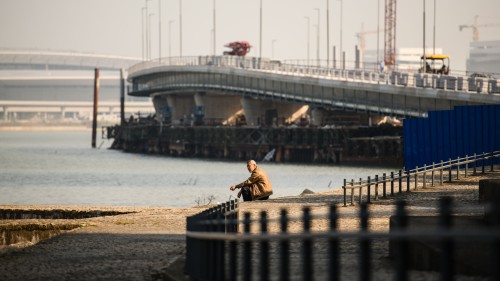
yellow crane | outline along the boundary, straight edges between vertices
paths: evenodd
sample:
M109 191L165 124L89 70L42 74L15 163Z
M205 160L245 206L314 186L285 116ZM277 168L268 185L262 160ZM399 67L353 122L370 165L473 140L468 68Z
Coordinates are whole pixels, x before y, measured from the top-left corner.
M491 27L500 26L500 23L494 23L478 24L478 20L479 16L477 14L474 18L474 23L470 25L459 25L459 30L461 31L465 28L472 28L473 34L473 42L477 42L479 39L479 28L486 27Z

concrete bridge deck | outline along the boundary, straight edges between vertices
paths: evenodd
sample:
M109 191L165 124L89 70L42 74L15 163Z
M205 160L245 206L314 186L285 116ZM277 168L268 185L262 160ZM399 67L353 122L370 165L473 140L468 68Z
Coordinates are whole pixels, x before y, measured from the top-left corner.
M129 95L135 96L152 97L158 116L168 117L174 119L193 113L192 108L198 107L206 118L227 118L242 108L249 123L255 123L257 119L274 110L277 118L285 118L298 110L299 106L307 105L321 117L325 111L338 109L362 112L375 115L384 115L406 117L425 117L428 111L437 110L449 110L458 105L500 104L500 90L498 80L491 79L399 72L395 71L387 72L366 71L361 69L339 69L282 63L278 61L266 61L255 58L247 58L227 56L195 57L172 58L146 62L132 66L129 70L128 80L132 85Z

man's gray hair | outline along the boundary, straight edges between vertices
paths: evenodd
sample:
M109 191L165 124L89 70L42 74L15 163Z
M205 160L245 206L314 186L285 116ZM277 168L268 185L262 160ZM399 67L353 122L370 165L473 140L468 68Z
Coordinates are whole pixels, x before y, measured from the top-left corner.
M253 160L249 160L248 159L247 164L252 164L257 165L255 161Z

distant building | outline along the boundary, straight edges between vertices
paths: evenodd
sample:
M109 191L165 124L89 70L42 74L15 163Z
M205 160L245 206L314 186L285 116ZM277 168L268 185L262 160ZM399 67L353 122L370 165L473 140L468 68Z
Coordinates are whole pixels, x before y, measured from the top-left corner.
M421 65L422 48L397 48L396 51L396 58L397 70L413 72L417 72ZM379 61L377 64L377 50L366 50L363 59L365 68L374 68L380 65L380 62L384 60L383 49L380 49L378 59L379 57ZM433 48L426 48L426 54L433 54ZM442 48L436 48L435 54L443 54Z
M494 41L486 41L470 42L469 58L467 60L467 73L470 74L474 73L489 74L500 74L500 40Z

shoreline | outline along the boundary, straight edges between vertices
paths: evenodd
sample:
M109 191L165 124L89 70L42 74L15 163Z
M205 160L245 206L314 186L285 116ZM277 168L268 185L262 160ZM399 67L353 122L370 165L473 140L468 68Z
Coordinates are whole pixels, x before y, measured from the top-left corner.
M93 129L92 128L85 125L29 125L21 125L15 126L17 125L8 126L4 125L0 125L0 132L6 132L29 131L41 131L39 132L48 131L90 131Z

